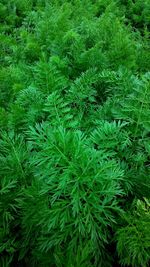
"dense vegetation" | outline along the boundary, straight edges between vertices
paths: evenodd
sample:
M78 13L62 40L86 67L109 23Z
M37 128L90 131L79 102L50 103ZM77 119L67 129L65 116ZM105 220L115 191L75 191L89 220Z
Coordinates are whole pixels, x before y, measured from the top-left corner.
M149 0L81 0L0 0L0 52L1 56L0 83L0 238L0 267L7 267L113 267L121 266L144 267L149 266L150 258L150 71L149 31L150 23L150 7Z

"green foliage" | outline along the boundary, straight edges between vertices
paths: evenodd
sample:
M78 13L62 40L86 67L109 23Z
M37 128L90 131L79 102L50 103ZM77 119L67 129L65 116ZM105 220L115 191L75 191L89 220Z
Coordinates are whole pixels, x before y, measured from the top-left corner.
M1 65L0 76L0 231L0 266L5 267L23 266L34 267L104 267L124 266L135 267L148 267L150 262L150 238L149 234L150 224L149 202L150 196L150 76L149 68L150 64L149 49L149 1L85 0L64 1L60 0L45 1L23 0L2 0L0 4L0 61Z
M127 266L125 265L140 266L148 266L148 263L150 259L150 253L149 255L150 245L150 236L149 232L150 224L150 204L145 198L145 201L142 201L138 200L134 203L131 214L127 214L125 218L125 225L117 231L116 235L117 241L117 250L120 256L121 261L120 259L122 265Z
M77 266L81 265L84 266L94 260L96 266L99 261L104 261L105 257L105 252L103 246L108 242L110 233L106 231L106 227L111 227L115 222L115 214L119 214L121 210L117 202L116 196L123 196L123 191L120 186L120 182L123 178L123 172L114 160L108 161L105 154L87 146L87 142L86 138L81 131L68 131L61 127L55 129L48 124L36 125L36 128L31 128L29 145L31 150L36 150L31 159L31 164L34 169L35 182L26 193L22 204L23 212L23 225L25 228L25 236L32 238L31 232L36 230L39 234L35 237L36 247L37 251L49 252L51 254L54 248L57 258L59 254L65 259L68 266ZM40 202L35 205L31 195L32 189L39 198L35 200ZM72 261L72 253L75 253L74 263ZM59 266L55 259L56 266ZM30 213L28 208L30 205Z
M121 1L124 6L125 10L125 13L127 17L127 20L130 20L128 21L134 25L132 26L138 28L138 30L143 31L145 27L149 27L150 25L150 10L149 1L147 0L141 1L143 0L132 1L134 0L123 0Z

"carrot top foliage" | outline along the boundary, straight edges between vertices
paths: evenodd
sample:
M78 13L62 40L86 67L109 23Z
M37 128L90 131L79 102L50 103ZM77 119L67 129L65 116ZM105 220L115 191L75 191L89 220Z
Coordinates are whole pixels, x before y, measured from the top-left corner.
M110 267L115 266L148 267L150 260L150 149L150 54L149 47L150 7L148 0L136 1L100 0L96 1L88 0L51 0L21 0L1 0L0 7L0 60L1 64L0 75L0 260L0 266L5 267L21 266L26 267Z

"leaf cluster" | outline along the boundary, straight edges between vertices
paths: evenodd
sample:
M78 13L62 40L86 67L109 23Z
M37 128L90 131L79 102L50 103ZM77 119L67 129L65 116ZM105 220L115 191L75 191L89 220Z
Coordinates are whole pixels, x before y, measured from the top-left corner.
M1 64L0 75L0 266L5 267L22 266L37 267L104 267L120 266L139 267L148 267L150 260L150 239L149 235L150 221L149 201L150 197L150 77L149 68L150 64L149 49L149 4L147 0L130 1L104 0L95 1L89 0L65 0L39 1L29 0L2 0L0 4L0 60Z

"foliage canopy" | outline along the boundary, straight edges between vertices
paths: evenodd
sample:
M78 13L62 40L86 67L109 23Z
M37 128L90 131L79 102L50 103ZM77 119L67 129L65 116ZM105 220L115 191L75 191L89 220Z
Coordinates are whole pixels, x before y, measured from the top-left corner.
M5 267L19 266L24 267L110 267L115 266L148 267L150 262L150 114L150 53L149 46L150 9L149 0L97 0L64 0L21 0L1 0L0 7L0 60L1 64L0 75L0 260L0 266Z

